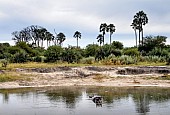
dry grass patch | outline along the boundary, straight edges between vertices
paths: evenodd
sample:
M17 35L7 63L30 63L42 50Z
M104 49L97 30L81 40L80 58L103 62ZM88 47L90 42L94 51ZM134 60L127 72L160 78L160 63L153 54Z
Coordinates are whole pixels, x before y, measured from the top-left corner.
M154 77L145 77L142 79L148 80L152 79L155 80L170 80L170 75L166 74L165 75Z
M167 74L160 76L155 79L159 80L170 80L170 75L165 75Z
M31 81L32 79L27 76L29 75L24 74L20 74L13 72L8 72L0 74L0 82L4 82L17 81Z
M108 79L110 77L100 74L98 74L94 76L93 79L99 82L102 82L104 78L105 79Z

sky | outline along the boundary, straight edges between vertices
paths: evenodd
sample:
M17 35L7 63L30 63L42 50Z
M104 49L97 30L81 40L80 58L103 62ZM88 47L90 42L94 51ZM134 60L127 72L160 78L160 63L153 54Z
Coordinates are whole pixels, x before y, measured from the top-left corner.
M99 28L101 23L114 24L116 28L116 32L112 36L112 40L119 41L123 43L125 47L135 46L135 40L134 31L131 27L132 20L134 15L138 12L142 10L146 13L149 20L148 24L144 28L144 36L152 35L155 36L160 35L168 37L167 40L167 44L170 44L170 0L0 0L0 42L8 42L14 44L11 33L15 31L19 31L29 26L34 25L38 25L44 27L49 31L54 34L54 28L57 33L62 32L66 35L66 41L62 44L65 46L71 45L76 46L76 40L73 36L74 32L77 31L81 32L83 38L79 40L79 45L84 48L88 44L97 43L96 37L99 33ZM109 43L109 33L105 36L106 43Z

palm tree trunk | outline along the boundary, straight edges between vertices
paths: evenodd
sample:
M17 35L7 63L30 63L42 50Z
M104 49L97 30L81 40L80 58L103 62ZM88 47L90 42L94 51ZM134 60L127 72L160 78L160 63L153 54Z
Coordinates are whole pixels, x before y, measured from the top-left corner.
M40 38L38 38L38 47L40 47Z
M134 29L135 33L136 45L137 48L137 34L136 29Z
M140 44L140 28L139 30L139 46Z
M104 33L103 35L103 46L104 44Z
M78 47L78 36L77 38L77 49Z
M142 30L142 47L144 42L143 33L143 28Z
M110 34L110 46L111 44L111 32Z
M48 47L48 39L47 41L47 49Z
M49 39L49 46L51 46L51 43Z
M41 47L43 47L43 40L42 38Z

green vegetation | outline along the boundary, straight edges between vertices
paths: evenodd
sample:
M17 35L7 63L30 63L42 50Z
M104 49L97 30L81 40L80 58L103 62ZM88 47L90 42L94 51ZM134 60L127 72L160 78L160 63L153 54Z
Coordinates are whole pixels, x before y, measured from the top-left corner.
M48 63L48 62L58 64L76 64L74 63L81 64L97 64L97 63L105 65L140 65L141 63L150 65L148 64L154 63L159 65L160 63L164 63L164 65L170 63L170 56L169 45L165 45L166 37L155 36L153 37L148 37L144 38L144 45L137 48L135 47L127 48L123 48L123 44L117 41L113 41L111 45L107 44L100 46L97 44L90 44L83 48L71 46L65 47L60 46L62 45L55 45L51 46L46 49L45 49L41 47L33 47L25 42L19 42L14 46L7 45L9 46L7 46L2 43L0 45L1 45L0 50L1 54L0 55L0 59L5 61L1 61L2 68L6 68L8 65L10 69L10 64L13 63L23 63L21 64L33 62ZM154 38L155 42L154 46L150 46L148 45L152 45L152 44ZM161 41L162 38L165 39ZM150 40L147 39L152 39Z
M140 11L134 15L133 21L131 25L135 32L136 46L128 48L125 48L121 42L112 40L112 36L116 29L114 24L110 24L102 23L99 28L99 34L96 41L98 43L89 44L84 48L80 48L78 44L78 40L82 37L80 32L76 31L73 36L77 42L77 46L73 46L63 47L62 43L67 39L64 33L59 33L58 35L55 31L55 36L51 33L45 28L40 26L35 25L29 26L20 31L16 31L12 33L13 37L13 41L14 39L16 43L13 47L8 43L0 43L0 60L6 60L4 61L0 61L1 65L0 69L8 68L7 69L17 65L16 63L23 63L19 66L30 67L28 66L34 67L38 67L38 66L42 67L47 66L45 67L60 65L68 65L68 64L72 66L72 64L77 65L87 64L102 65L140 65L144 64L145 65L161 65L170 64L170 45L166 45L166 41L167 37L165 36L148 36L144 37L143 32L143 28L148 22L147 15L142 11ZM110 43L105 45L106 34L109 34ZM44 43L46 42L47 49L44 48ZM139 35L137 36L137 30ZM50 65L45 63L50 63ZM137 43L138 40L138 45Z
M31 79L24 77L27 75L19 74L18 74L14 72L9 72L1 74L0 75L0 82L7 82L21 80L29 80Z

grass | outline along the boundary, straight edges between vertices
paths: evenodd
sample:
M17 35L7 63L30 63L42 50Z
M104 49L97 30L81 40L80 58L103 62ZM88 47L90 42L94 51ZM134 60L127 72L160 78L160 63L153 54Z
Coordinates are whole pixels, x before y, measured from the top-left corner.
M4 73L0 74L0 82L5 82L16 81L23 80L30 81L31 79L25 76L28 76L24 74L18 74L14 72L6 72L8 73Z
M131 66L129 67L138 66L164 66L167 64L165 63L152 63L144 62L140 62L136 65L133 64L129 65L106 65L99 62L100 63L89 64L73 63L70 64L66 63L43 63L33 62L29 62L27 63L9 63L7 67L6 68L2 67L1 66L1 62L0 65L0 70L11 70L17 68L52 68L50 67L64 66L75 67L79 66L77 67L86 66L107 66L122 67Z
M155 79L160 80L170 80L170 75L164 75L162 76L161 76Z
M74 63L69 63L71 64L65 63L43 63L33 62L30 62L26 63L9 63L7 67L8 68L1 67L0 65L0 70L6 70L4 69L9 70L17 68L48 68L62 66L77 67L78 66L82 67L80 66L99 66L103 65L99 63L89 64Z
M166 66L166 62L162 63L158 62L160 63L148 62L137 62L139 63L135 66Z
M156 77L146 77L143 79L148 80L152 79L155 80L170 80L170 75L165 74L165 75L160 76Z

